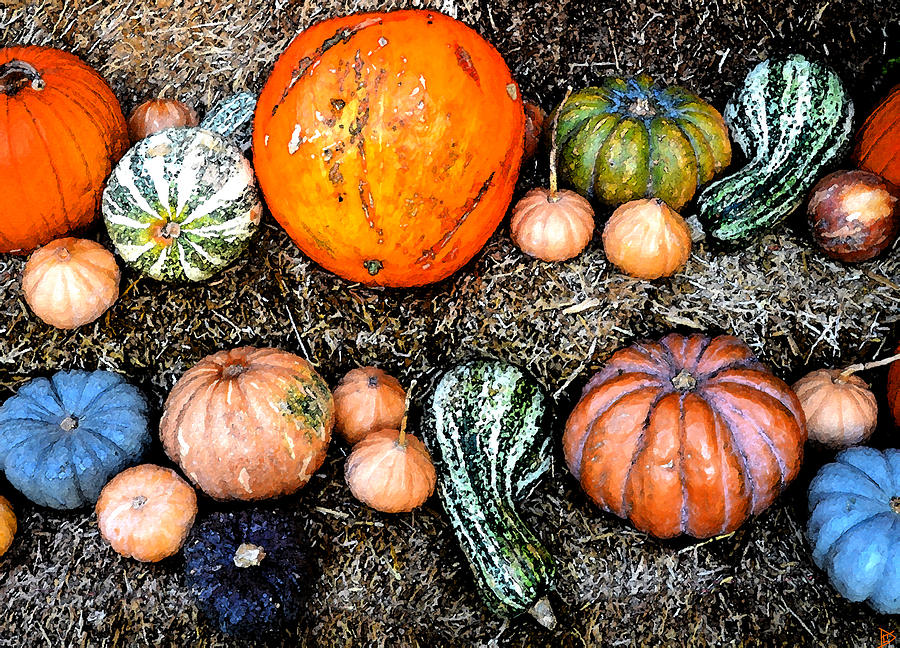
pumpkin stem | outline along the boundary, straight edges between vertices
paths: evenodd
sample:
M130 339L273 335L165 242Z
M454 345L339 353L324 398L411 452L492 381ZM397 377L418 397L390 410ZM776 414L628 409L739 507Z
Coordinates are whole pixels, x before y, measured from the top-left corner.
M641 117L653 116L657 114L657 112L646 97L641 97L633 102L629 107L629 112L636 116Z
M79 421L77 417L73 415L69 415L61 421L59 425L63 430L67 432L77 428Z
M862 363L851 365L844 369L837 378L836 380L840 382L846 381L851 375L859 371L869 370L871 369L890 364L900 359L900 354L896 354L883 359L867 363Z
M71 254L69 250L64 246L63 246L56 249L56 255L60 261L67 261L71 258Z
M28 63L23 61L14 59L0 66L0 93L4 94L8 96L13 96L28 85L37 92L44 89L45 83L37 69Z
M570 96L573 88L569 86L559 106L556 111L552 122L550 134L551 140L550 163L550 202L557 202L558 183L557 174L557 133L559 116Z
M227 379L235 378L240 375L246 370L246 366L238 363L233 363L224 367L222 371L222 376Z
M141 508L147 503L147 498L143 496L137 496L133 498L131 507L136 510Z
M244 568L258 566L266 556L266 552L264 551L263 547L249 543L243 543L238 546L233 559L234 564L238 567Z
M900 514L900 496L896 496L890 499L890 505L894 512Z
M181 228L180 224L173 221L168 221L159 231L160 236L166 239L173 239L178 237L181 232Z
M380 271L383 267L383 262L374 258L373 260L367 260L363 262L363 265L371 276L376 276Z
M408 391L407 391L405 399L404 412L397 441L397 446L404 448L407 446L406 431L408 419L408 413L410 402L410 397L417 381L413 380Z
M545 596L540 599L529 609L529 613L537 620L539 624L551 630L555 628L557 624L557 620L547 597Z
M681 393L691 391L696 388L697 382L696 378L686 370L682 369L671 381L672 385Z

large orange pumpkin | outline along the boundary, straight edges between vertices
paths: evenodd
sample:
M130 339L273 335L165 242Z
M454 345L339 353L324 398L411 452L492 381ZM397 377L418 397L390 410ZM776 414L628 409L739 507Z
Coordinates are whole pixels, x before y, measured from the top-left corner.
M732 336L669 335L657 342L638 343L615 353L603 369L592 378L566 424L563 443L567 464L589 496L603 509L631 519L637 528L659 537L672 537L682 534L703 538L735 531L750 515L761 513L798 474L807 433L802 407L790 387L762 366L743 342Z
M0 191L4 205L0 226L0 252L24 254L53 239L90 224L97 213L103 185L113 166L129 147L126 123L117 99L105 81L92 69L75 56L59 50L40 47L0 48L0 113L5 120L0 131Z
M865 121L858 134L853 158L861 168L880 175L893 184L900 185L900 85L896 85Z
M179 465L191 481L211 497L222 500L256 500L291 494L306 484L324 461L334 421L334 406L331 393L324 381L305 359L277 349L244 347L209 355L183 374L167 397L160 425L160 437L167 455Z
M426 284L446 277L470 260L483 246L505 214L516 181L523 152L525 118L518 88L500 54L474 31L454 19L435 12L412 10L354 15L320 22L300 34L279 58L257 104L253 137L254 164L269 208L300 248L322 266L348 279L374 285L407 286Z

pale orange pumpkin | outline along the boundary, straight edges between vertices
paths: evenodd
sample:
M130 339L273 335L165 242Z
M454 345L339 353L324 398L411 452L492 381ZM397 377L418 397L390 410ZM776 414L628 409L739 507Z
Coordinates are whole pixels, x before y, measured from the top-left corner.
M397 380L380 369L373 367L361 367L350 371L341 380L333 393L335 410L335 429L341 437L351 445L358 442L371 432L386 429L398 429L405 413L406 392Z
M408 512L422 505L434 491L436 483L436 472L430 455L421 440L401 430L385 429L370 433L355 446L345 465L345 479L354 497L374 509L389 513Z
M194 489L173 470L152 464L144 464L127 469L112 479L102 490L96 505L96 511L101 535L117 553L144 562L155 562L176 554L184 543L193 525L197 510L197 498Z
M132 112L127 121L129 135L133 143L167 128L184 127L193 127L199 124L198 116L193 108L180 101L173 99L158 98L149 100L136 107Z
M0 556L4 555L11 545L17 530L17 519L10 503L5 497L0 496Z
M857 376L835 369L820 369L807 374L793 385L793 389L801 403L806 417L809 439L832 448L844 448L865 442L874 431L877 423L877 402L867 383Z
M577 193L567 190L555 192L542 188L536 188L528 192L514 207L510 224L512 240L524 253L545 261L561 261L573 258L582 252L591 240L594 229L594 212L588 201Z
M22 287L26 301L35 314L45 322L60 329L72 329L94 321L114 304L119 294L120 271L113 254L101 245L93 241L73 238L62 238L51 242L34 252L27 263L22 277Z
M160 427L160 438L169 457L179 465L191 481L212 497L221 500L256 500L291 494L306 484L324 460L334 421L334 403L327 385L305 359L277 349L245 347L210 355L188 370L176 383L166 401Z
M647 280L670 276L685 266L689 258L691 247L690 231L684 219L661 200L656 197L631 201L617 208L605 226L603 233L604 250L608 259L625 273L634 277Z

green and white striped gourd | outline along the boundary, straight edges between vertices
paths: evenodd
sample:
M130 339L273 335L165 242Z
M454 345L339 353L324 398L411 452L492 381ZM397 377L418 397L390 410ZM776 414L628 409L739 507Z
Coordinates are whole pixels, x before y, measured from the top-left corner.
M104 190L102 212L111 239L117 251L127 263L155 279L174 282L204 280L222 270L244 251L258 228L263 210L251 165L233 141L220 133L201 127L167 129L142 140L129 150L115 168ZM221 121L233 132L234 120Z
M217 104L214 109L209 112L200 123L200 127L215 132L232 139L243 152L249 151L252 143L252 125L257 99L255 94L248 92L240 92L225 98Z
M810 189L825 169L840 158L848 147L852 128L853 106L840 79L833 70L799 55L792 55L783 59L767 60L759 64L748 74L743 87L727 105L724 115L733 139L745 153L750 162L735 173L709 185L698 198L699 218L710 234L719 240L737 240L779 223L799 207Z
M426 440L436 460L439 493L458 539L474 573L482 597L493 612L507 617L529 612L544 626L554 627L555 619L546 596L553 583L555 567L552 558L536 536L524 523L515 509L515 501L525 496L551 465L551 439L543 393L538 383L515 366L495 361L479 360L460 365L446 372L437 384L425 421Z

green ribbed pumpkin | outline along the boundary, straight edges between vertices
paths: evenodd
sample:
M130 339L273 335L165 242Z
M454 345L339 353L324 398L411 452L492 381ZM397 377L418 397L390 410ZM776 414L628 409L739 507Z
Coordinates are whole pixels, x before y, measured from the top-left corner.
M676 211L692 198L698 187L708 182L731 162L731 146L727 128L720 113L704 100L678 86L663 87L645 74L629 79L607 77L599 87L589 87L575 92L554 112L559 114L557 141L559 156L559 171L562 181L586 197L614 206L639 198L650 197L660 198Z

